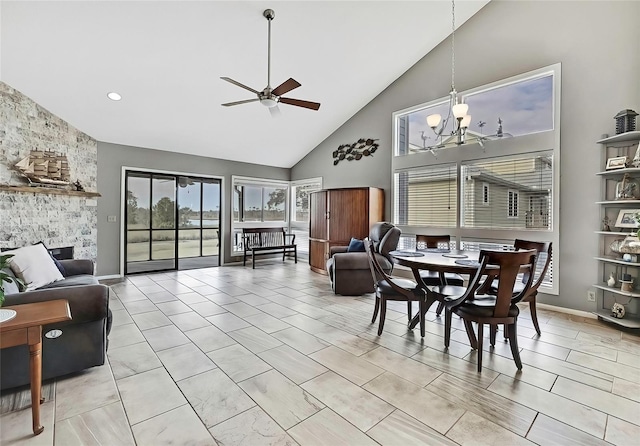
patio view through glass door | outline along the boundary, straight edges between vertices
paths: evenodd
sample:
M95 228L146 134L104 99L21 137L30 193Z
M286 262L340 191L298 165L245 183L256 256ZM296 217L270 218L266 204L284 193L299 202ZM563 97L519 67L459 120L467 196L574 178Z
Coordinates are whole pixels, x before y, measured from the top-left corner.
M126 193L125 274L156 271L218 266L219 260L220 197L221 199L220 180L164 174L127 171L126 176Z

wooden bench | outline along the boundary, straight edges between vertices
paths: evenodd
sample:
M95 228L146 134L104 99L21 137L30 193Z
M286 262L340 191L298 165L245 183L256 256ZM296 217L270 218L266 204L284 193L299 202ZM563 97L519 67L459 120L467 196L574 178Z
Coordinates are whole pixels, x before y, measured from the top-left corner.
M296 264L297 262L297 247L295 243L295 234L287 234L284 228L243 228L243 240L244 250L243 265L246 266L247 255L251 251L252 266L255 270L255 257L261 255L267 255L282 252L284 261L286 256L293 253ZM291 238L290 242L287 238Z

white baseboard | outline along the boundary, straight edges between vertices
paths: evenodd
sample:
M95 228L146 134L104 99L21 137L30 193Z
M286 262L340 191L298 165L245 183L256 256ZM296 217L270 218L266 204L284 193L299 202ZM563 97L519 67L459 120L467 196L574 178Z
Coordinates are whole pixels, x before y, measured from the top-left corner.
M119 274L115 274L113 275L98 276L96 277L100 282L100 280L119 279L123 278L123 276Z
M542 309L563 313L570 314L593 319L597 319L597 316L595 314L585 311L572 309L570 308L562 307L536 302L536 307Z

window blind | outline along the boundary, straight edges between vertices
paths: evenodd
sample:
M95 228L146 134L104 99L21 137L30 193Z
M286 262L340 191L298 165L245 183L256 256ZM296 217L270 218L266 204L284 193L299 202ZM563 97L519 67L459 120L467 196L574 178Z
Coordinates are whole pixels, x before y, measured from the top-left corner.
M462 183L462 226L472 228L526 229L548 231L552 230L553 158L552 153L544 153L515 158L506 157L463 163L461 167Z
M445 164L436 166L425 167L396 172L394 176L395 188L395 202L394 223L400 225L446 227L456 227L457 208L458 204L457 195L457 168L455 164Z

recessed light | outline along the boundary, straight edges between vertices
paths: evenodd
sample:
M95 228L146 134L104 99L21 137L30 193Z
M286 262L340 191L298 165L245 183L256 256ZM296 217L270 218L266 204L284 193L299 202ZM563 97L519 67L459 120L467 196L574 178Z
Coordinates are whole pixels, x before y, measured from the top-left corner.
M122 99L121 95L115 92L109 92L107 95L108 98L114 101L119 101Z

